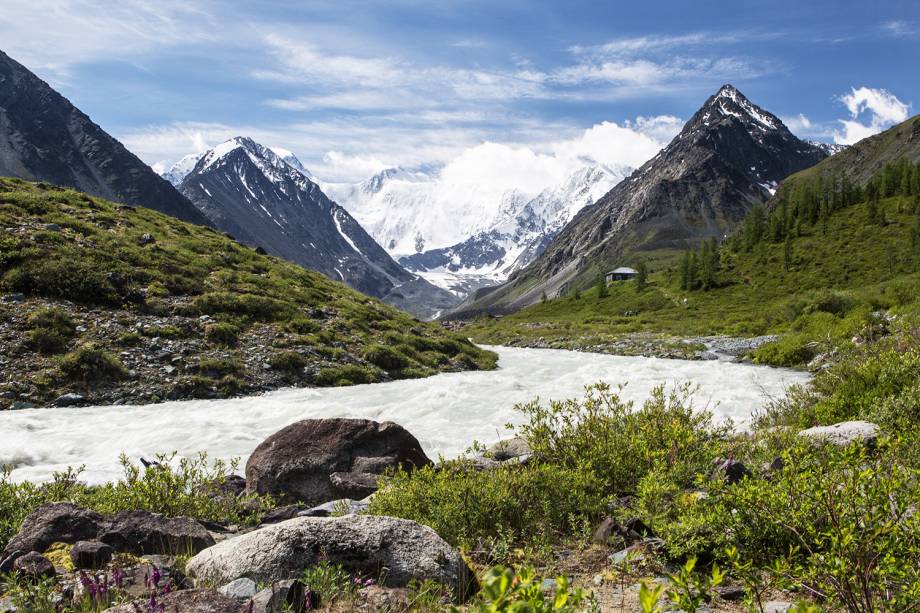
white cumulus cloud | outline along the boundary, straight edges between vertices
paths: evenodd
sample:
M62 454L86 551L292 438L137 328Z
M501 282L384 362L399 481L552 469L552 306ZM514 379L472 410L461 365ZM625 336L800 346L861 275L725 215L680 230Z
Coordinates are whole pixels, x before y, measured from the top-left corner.
M903 102L886 89L864 87L852 88L850 92L841 96L840 100L847 107L851 118L838 120L844 128L834 132L834 141L839 144L852 144L869 136L876 134L893 125L907 119L910 111L910 105Z

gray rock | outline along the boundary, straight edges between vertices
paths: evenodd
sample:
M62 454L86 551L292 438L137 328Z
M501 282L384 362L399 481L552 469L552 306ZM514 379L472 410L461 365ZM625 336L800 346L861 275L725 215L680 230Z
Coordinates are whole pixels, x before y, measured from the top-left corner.
M262 524L270 524L279 523L296 517L305 510L303 506L294 504L296 505L288 505L276 508L264 514L262 518Z
M531 455L532 451L528 442L523 437L512 437L514 438L500 440L487 449L486 456L501 462L514 458Z
M764 613L786 613L793 607L793 603L784 601L769 601L764 604Z
M286 580L275 583L271 586L257 593L252 599L252 613L286 613L292 611L297 612L315 609L319 603L315 595L307 592L304 585L299 580Z
M62 502L44 505L27 516L23 522L19 532L8 544L0 558L6 558L18 549L24 552L37 551L46 551L53 543L60 542L72 544L78 541L95 539L106 521L100 514L79 507L71 503Z
M316 506L298 513L298 517L329 517L337 514L346 515L353 515L365 512L369 506L369 499L358 501L347 499L340 499Z
M0 300L0 302L9 303L20 303L25 301L25 295L21 293L12 293L3 296Z
M399 425L391 422L378 423L369 419L311 419L297 422L272 435L256 448L248 460L246 468L247 491L254 493L272 495L314 505L338 498L348 497L348 493L340 491L330 480L331 474L351 472L381 474L387 469L399 467L411 468L430 464L417 439Z
M137 242L141 245L153 244L156 240L151 233L144 233Z
M61 226L55 223L49 223L45 225L45 229L49 231L56 232L62 231L61 230Z
M85 397L76 393L69 393L59 396L54 402L55 407L68 407L83 405L86 401Z
M212 590L204 589L184 589L156 597L157 611L161 605L163 611L185 613L243 613L247 608L237 600L230 598ZM150 610L149 605L150 599L146 598L125 603L105 610L105 613L133 613Z
M429 528L408 520L379 516L358 515L335 518L301 517L226 540L198 554L187 563L187 571L198 580L225 583L240 577L247 577L258 582L271 582L297 577L305 568L324 559L333 564L341 564L350 572L371 577L383 576L382 583L388 587L405 587L414 579L432 579L451 588L454 594L466 597L474 592L475 577L458 552Z
M175 555L197 553L213 545L215 540L199 522L187 517L167 518L161 515L142 511L126 511L116 515L109 526L99 536L99 540L113 547L116 551L129 552L137 555L150 554L166 554Z
M46 557L35 551L33 551L15 559L13 566L14 571L31 578L37 579L54 577L56 573L54 566Z
M37 406L33 403L28 401L16 401L11 404L11 410L18 410L35 408Z
M746 593L745 589L740 586L721 586L715 589L717 593L722 600L733 602L741 601L745 597Z
M96 541L80 541L75 543L70 553L70 558L76 569L97 569L102 567L112 560L114 552L113 548L107 544Z
M253 580L246 578L240 578L229 583L219 588L218 592L225 596L241 600L248 600L253 598L258 592L257 584Z
M843 447L855 442L861 443L869 446L873 446L879 434L879 426L873 423L865 421L848 421L826 426L819 426L800 431L799 436L809 438L817 442L827 443Z
M713 462L714 468L712 476L723 477L728 484L733 484L738 482L747 477L751 476L751 472L742 462L729 458L724 458L718 457Z
M4 554L4 557L0 558L0 574L7 574L12 572L15 560L28 552L17 549Z
M359 499L364 498L378 490L377 481L380 476L372 473L356 472L334 472L329 477L330 483L339 495L348 498Z

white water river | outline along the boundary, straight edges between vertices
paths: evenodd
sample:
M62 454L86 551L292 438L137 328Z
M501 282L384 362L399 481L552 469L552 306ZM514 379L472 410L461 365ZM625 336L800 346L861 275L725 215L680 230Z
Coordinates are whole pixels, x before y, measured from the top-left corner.
M584 386L602 380L614 386L625 383L622 398L641 403L658 384L671 386L690 381L698 386L693 405L713 411L720 418L731 418L740 427L771 398L781 397L789 385L806 382L810 376L803 372L714 361L693 361L613 356L557 350L492 347L501 357L496 371L443 374L424 379L338 388L284 389L258 396L224 400L175 401L152 405L20 410L0 412L0 465L13 465L15 480L44 480L69 466L85 465L84 479L94 483L120 477L119 454L123 452L133 459L171 451L190 456L204 450L213 458L246 458L262 440L284 426L300 419L320 417L360 417L397 422L415 434L430 457L459 455L475 440L487 444L508 436L505 423L522 421L513 406L539 396L542 400L581 397Z

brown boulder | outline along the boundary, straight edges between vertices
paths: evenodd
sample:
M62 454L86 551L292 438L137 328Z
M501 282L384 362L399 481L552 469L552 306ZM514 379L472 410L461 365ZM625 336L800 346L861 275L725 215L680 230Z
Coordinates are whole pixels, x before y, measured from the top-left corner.
M93 540L105 523L103 516L90 510L81 508L71 503L63 502L43 505L28 515L23 522L18 533L8 544L1 555L0 559L10 558L16 551L23 553L34 551L44 552L55 542L72 543L82 540Z
M333 473L364 473L379 475L389 469L401 466L407 469L431 464L416 438L402 427L392 422L381 423L364 419L333 418L329 419L308 419L291 424L271 436L258 446L247 462L246 471L247 490L252 493L266 494L313 505L348 496L353 492L354 480L338 479L336 483L330 478Z
M137 555L152 554L187 555L196 553L215 544L213 537L200 523L193 519L186 517L167 518L161 515L143 511L126 511L117 514L106 529L99 535L99 540L109 545L117 551L132 553Z

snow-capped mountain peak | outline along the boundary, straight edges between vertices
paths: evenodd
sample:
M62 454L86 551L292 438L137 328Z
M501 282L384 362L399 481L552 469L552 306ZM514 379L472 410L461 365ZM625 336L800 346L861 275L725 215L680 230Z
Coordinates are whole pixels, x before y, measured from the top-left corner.
M701 111L705 112L704 121L710 121L720 117L735 117L755 130L766 131L785 129L782 122L775 116L752 103L736 88L730 84L725 84L718 91L706 104Z
M278 147L270 147L268 148L286 163L303 174L308 178L315 181L314 175L308 170L296 156L294 153L286 149Z
M177 187L187 175L192 171L199 160L204 155L204 151L187 155L183 157L170 166L167 170L161 173L161 176Z

